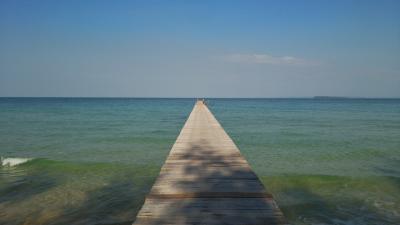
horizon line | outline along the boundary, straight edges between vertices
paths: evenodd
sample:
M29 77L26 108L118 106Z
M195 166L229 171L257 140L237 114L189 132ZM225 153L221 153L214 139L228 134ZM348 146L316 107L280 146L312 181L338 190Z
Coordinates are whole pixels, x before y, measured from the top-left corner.
M198 97L176 97L170 96L166 97L156 96L0 96L0 98L111 98L109 99L116 98L127 98L150 99L199 99L203 98L216 99L321 99L319 100L328 99L333 99L331 100L338 99L400 99L400 96L396 97L375 97L371 96L365 97L357 96L351 97L353 96L308 96L286 97L282 97L284 96L276 97L222 97L212 96L214 97L208 96L209 97L204 96Z

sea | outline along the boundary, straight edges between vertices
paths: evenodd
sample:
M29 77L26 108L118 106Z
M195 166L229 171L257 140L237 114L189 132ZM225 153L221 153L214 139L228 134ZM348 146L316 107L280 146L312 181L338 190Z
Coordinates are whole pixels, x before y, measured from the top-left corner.
M0 98L0 224L9 225L32 224L61 225L65 224L88 225L124 225L132 224L163 163L194 105L196 99L187 98ZM340 225L393 225L400 224L400 99L291 98L243 99L220 99L208 98L207 105L239 148L267 189L274 197L290 224L309 225L335 224Z

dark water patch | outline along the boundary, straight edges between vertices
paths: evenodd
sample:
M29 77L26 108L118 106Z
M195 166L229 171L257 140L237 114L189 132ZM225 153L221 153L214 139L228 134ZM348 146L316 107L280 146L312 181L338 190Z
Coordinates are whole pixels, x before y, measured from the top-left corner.
M99 188L88 193L86 200L78 206L71 207L63 209L63 213L57 218L47 224L119 224L132 224L137 213L143 203L143 198L151 187L153 180L152 178L144 178L137 183L134 181L129 181L117 179L113 180L108 184L103 187Z
M17 202L25 200L31 197L41 193L45 192L60 183L62 183L62 178L53 176L49 174L38 171L20 171L20 169L14 168L0 167L0 175L1 179L0 183L0 204L10 202Z
M323 176L286 175L288 176L280 176L262 177L263 182L274 196L278 204L291 224L297 224L372 224L394 225L396 221L400 221L400 193L399 188L400 178L392 177L355 177Z

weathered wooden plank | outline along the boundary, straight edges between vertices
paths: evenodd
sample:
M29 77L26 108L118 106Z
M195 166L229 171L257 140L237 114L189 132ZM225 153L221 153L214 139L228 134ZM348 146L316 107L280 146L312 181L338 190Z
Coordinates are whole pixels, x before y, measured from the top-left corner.
M177 224L258 224L285 224L285 218L270 194L266 190L232 140L202 101L198 101L175 142L165 163L142 208L138 214L134 225Z
M272 198L216 198L176 199L154 198L148 198L142 209L142 214L137 220L144 224L156 224L154 221L160 224L246 224L280 224L284 223L284 219L283 215L275 203ZM170 216L165 217L166 213Z

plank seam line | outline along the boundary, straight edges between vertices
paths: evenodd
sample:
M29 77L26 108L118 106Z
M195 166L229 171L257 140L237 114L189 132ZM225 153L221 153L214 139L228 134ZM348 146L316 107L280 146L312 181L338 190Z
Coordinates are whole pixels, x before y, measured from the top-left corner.
M244 192L193 192L189 193L169 194L160 194L154 193L147 195L147 198L154 199L175 199L194 198L264 198L273 199L273 198L272 194L268 193L264 193Z

